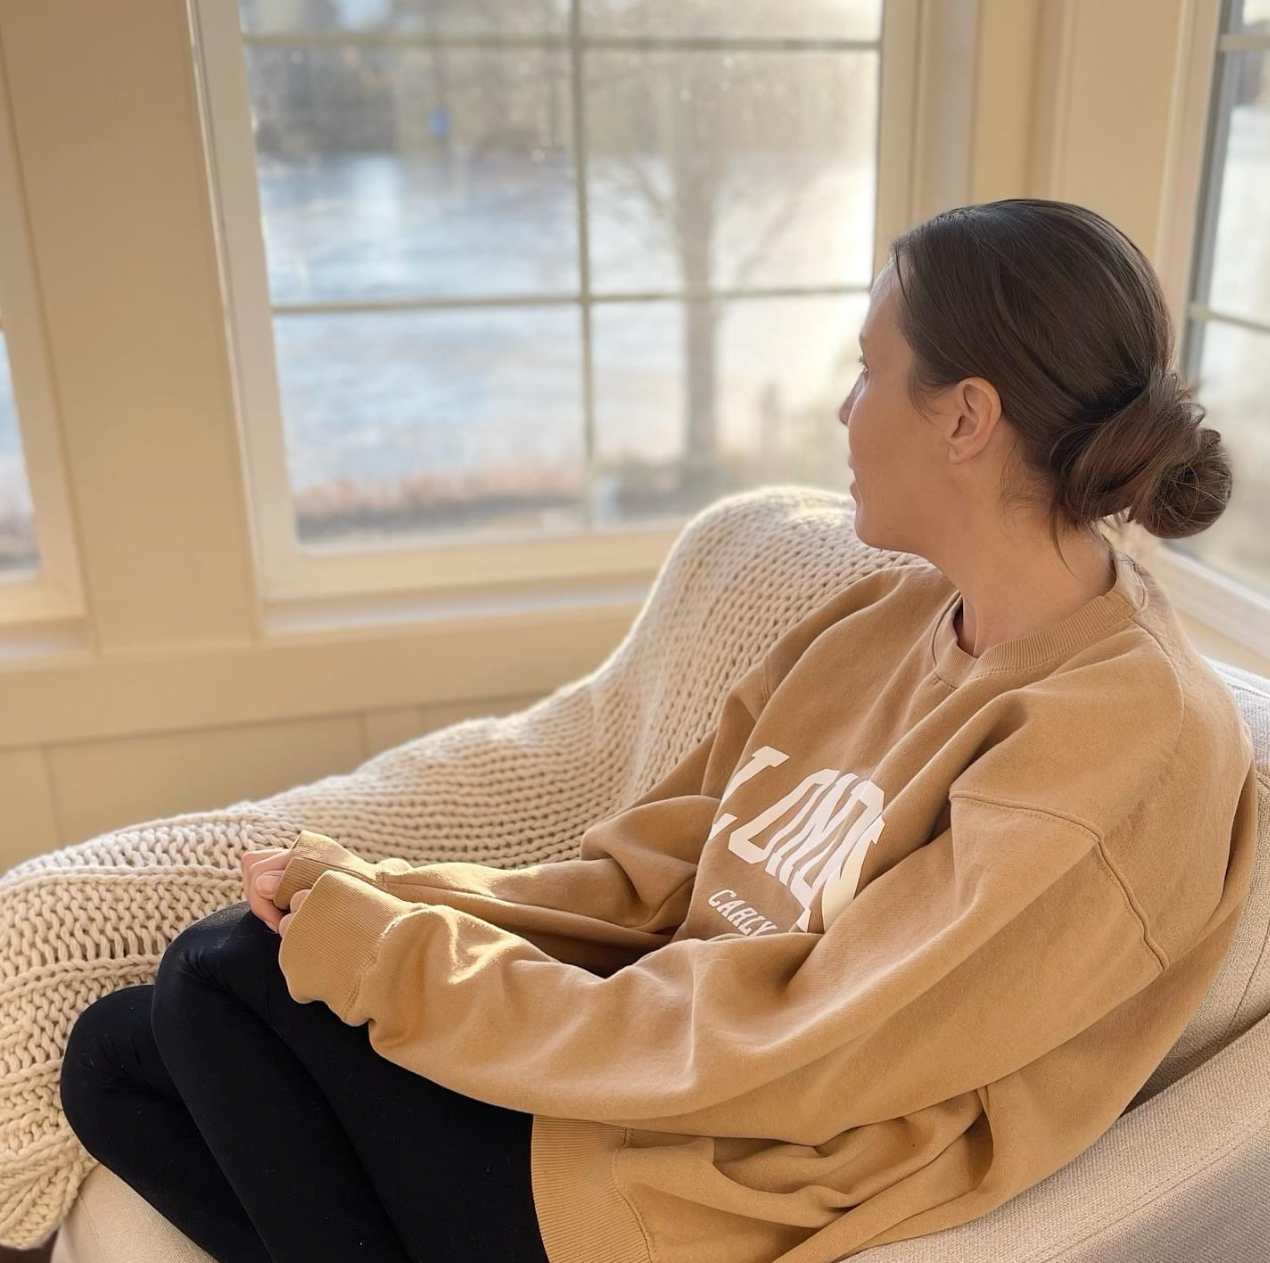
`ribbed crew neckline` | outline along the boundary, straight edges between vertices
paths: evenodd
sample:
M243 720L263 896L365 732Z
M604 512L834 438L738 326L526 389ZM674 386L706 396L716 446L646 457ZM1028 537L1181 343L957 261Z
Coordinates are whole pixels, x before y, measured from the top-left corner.
M963 595L955 588L940 610L930 640L931 661L936 674L954 688L973 676L1030 669L1092 641L1126 619L1145 604L1146 590L1140 567L1130 555L1112 546L1115 582L1107 592L1093 598L1061 621L1043 630L994 645L977 658L963 650L958 643L954 622Z

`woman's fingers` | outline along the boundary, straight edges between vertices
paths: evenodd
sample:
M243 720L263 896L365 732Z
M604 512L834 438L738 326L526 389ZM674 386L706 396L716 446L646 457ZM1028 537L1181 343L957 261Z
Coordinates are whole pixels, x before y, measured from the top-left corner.
M275 857L281 854L287 854L286 848L268 848L259 850L251 850L244 852L240 859L240 865L243 875L245 890L249 885L252 874Z
M300 907L309 893L309 887L296 891L292 896L289 903L290 911L283 915L277 927L277 932L284 936L294 914Z
M242 859L244 897L253 913L276 931L282 914L273 903L273 896L289 858L289 851L285 848L270 848L263 850L245 852ZM261 880L267 877L273 878L272 884Z

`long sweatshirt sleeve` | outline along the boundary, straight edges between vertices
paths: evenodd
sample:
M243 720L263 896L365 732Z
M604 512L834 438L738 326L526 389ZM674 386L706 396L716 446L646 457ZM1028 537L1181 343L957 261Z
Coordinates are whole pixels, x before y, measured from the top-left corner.
M369 1023L369 1041L382 1056L457 1091L516 1110L687 1134L780 1137L814 1144L857 1124L904 1115L1000 1078L1077 1034L1153 979L1161 969L1120 886L1100 861L1094 835L1057 817L1026 816L973 800L957 803L951 827L870 884L822 934L783 932L750 937L740 933L671 942L603 980L550 957L522 937L454 907L415 905L338 870L321 874L282 940L280 962L294 1000L322 1000L348 1024Z

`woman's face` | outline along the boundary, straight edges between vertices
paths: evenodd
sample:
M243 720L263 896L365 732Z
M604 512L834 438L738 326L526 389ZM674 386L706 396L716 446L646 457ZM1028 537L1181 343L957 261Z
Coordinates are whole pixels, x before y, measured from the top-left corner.
M966 379L929 404L927 416L918 413L908 398L905 383L913 355L897 325L895 314L900 293L893 261L889 261L875 279L868 311L860 333L862 366L855 384L839 409L838 418L847 429L857 536L870 546L931 556L931 545L944 538L966 511L967 497L976 494L990 462L969 459L982 450L996 428L992 410L996 392L981 378Z
M888 264L878 275L873 286L869 308L860 333L860 373L838 413L848 432L849 459L854 478L850 491L856 502L856 532L874 547L896 547L882 540L893 538L917 497L921 419L913 410L903 385L911 354L894 320L894 307L898 292L893 265Z

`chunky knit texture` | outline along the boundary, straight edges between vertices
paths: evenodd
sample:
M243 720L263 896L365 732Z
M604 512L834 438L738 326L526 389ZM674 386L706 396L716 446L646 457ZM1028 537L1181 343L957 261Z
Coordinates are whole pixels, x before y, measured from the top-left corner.
M216 811L182 815L112 832L22 863L0 878L0 1031L5 1087L0 1100L0 1242L20 1247L36 1246L62 1221L95 1160L84 1151L61 1114L57 1089L61 1052L72 1022L93 999L119 987L152 981L166 946L182 928L241 897L239 859L244 850L289 845L302 828L336 836L369 860L400 856L416 864L464 858L505 868L572 857L587 826L640 797L712 728L730 687L797 621L855 578L911 557L868 548L853 533L853 506L845 497L804 487L776 486L721 499L686 524L626 637L598 668L515 715L468 719L381 753L350 772ZM1144 1100L1212 1049L1212 1032L1219 1024L1223 1041L1241 1032L1206 1008L1140 1096ZM1240 934L1264 934L1265 910L1259 896L1251 901ZM1253 729L1259 753L1267 749L1266 732Z

